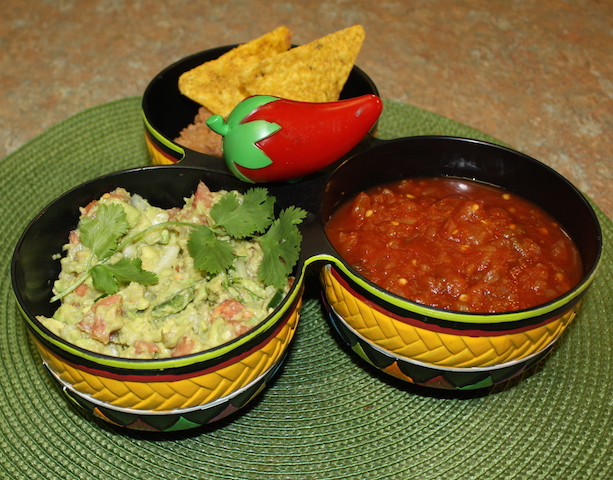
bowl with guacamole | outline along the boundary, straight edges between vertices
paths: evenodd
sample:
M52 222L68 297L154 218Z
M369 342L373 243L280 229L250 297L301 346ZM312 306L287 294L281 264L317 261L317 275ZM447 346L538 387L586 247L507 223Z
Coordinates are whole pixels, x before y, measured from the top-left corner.
M303 288L300 276L295 275L302 237L299 226L306 212L291 205L281 205L267 188L250 186L229 175L176 165L139 168L106 175L73 188L44 208L25 230L16 247L11 265L14 290L28 329L49 374L69 398L92 415L113 424L138 430L173 431L197 427L223 418L246 406L270 381L282 365L298 324Z

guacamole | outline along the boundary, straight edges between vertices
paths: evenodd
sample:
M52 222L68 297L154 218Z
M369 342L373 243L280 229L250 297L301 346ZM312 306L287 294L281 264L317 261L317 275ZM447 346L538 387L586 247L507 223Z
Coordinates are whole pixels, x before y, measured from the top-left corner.
M52 291L62 301L52 318L38 317L39 321L53 333L79 347L110 356L145 359L177 357L209 349L229 341L250 330L270 314L276 302L290 287L266 286L259 278L257 273L263 258L262 248L259 242L252 239L223 238L232 246L232 267L214 274L194 267L194 259L189 250L190 234L194 229L193 225L212 225L211 208L230 192L225 191L211 192L204 183L200 183L195 193L179 208L163 209L150 205L146 199L119 187L80 209L80 220L77 229L71 232L61 260L61 271ZM126 227L111 254L101 261L94 254L95 249L84 246L85 235L91 237L91 232L85 230L85 225L100 216L101 210L117 204ZM91 266L97 263L108 265L113 274L110 290L99 287L105 283ZM240 202L244 196L237 192L231 192ZM99 228L116 228L111 224Z

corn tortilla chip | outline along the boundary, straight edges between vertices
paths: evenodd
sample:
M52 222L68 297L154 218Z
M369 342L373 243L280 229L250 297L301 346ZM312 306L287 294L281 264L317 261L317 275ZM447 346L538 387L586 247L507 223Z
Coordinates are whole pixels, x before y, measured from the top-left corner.
M260 63L263 59L277 55L288 50L291 45L291 32L286 26L282 26L256 39L238 46L216 59L205 63L182 74L179 79L179 89L182 94L205 107L211 112L226 117L236 105L247 96L240 86L239 73Z
M239 75L244 91L249 95L271 95L294 100L309 102L326 102L338 100L342 89L352 69L365 37L364 28L359 24L328 35L309 43L265 59L256 65L246 69Z

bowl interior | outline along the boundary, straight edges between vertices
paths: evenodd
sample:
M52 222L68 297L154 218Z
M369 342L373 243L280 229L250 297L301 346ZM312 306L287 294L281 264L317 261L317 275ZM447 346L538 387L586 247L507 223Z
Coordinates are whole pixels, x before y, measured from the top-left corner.
M156 131L169 140L177 138L181 130L193 122L200 105L181 94L178 88L178 79L181 74L207 61L214 60L238 45L229 45L215 48L196 53L182 59L169 66L152 79L144 93L142 105L144 115L149 123ZM341 99L351 98L366 94L379 94L374 82L358 67L354 66L340 95Z
M584 281L592 276L599 262L602 246L602 237L599 222L591 206L584 196L567 180L548 166L530 157L516 151L481 141L448 137L409 137L384 142L349 159L337 168L329 179L321 203L321 220L323 226L337 208L360 192L373 186L410 177L437 176L453 176L481 181L506 189L531 201L541 207L556 219L576 243L580 251L584 268Z

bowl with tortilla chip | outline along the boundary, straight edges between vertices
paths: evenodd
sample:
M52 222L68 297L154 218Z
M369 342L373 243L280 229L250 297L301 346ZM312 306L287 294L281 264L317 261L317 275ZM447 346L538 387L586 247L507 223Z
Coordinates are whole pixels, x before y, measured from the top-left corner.
M291 45L291 30L283 26L243 44L220 46L190 55L165 68L150 82L144 93L142 104L146 141L154 164L172 164L188 158L215 171L228 172L222 157L222 137L211 130L205 123L207 118L214 114L227 117L237 104L251 95L268 95L306 102L328 102L352 98L368 94L378 95L378 89L370 77L354 64L365 37L363 26L356 25L299 46Z

